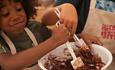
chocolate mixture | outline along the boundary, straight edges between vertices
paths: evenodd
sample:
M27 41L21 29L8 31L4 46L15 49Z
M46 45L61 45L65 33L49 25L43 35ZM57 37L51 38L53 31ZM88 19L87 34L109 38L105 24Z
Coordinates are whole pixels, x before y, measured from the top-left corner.
M101 70L101 68L106 64L104 64L99 56L92 53L91 52L89 49L88 49L79 48L75 49L75 52L76 56L81 58L84 63L84 66L80 67L79 67L75 70ZM48 57L47 61L46 61L44 66L49 70L74 70L72 67L70 61L71 63L72 57L70 55L69 53L69 55L65 55L65 57L59 57L55 55L50 54Z

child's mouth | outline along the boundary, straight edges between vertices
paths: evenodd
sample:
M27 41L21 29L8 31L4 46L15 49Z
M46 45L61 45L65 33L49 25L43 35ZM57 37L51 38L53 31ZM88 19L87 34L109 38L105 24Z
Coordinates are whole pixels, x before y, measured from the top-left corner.
M23 29L25 26L25 22L23 21L21 21L16 23L10 26L14 27L13 28L19 29Z

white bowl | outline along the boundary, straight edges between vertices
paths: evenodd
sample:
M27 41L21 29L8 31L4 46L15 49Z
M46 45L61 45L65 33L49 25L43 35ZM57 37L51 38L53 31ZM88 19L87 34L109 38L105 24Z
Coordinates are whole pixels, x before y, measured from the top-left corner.
M107 69L110 65L112 62L113 57L112 56L111 52L107 49L102 46L96 44L92 44L93 50L94 48L94 53L99 55L99 58L100 56L102 60L105 64L105 66L100 70L107 70Z
M112 54L110 53L111 52L107 50L109 49L107 49L102 46L96 44L92 44L92 46L94 53L99 55L99 57L101 57L103 63L104 61L105 65L101 70L106 70L108 68L112 61ZM45 63L49 54L53 54L57 56L59 56L63 55L63 49L66 48L65 44L62 45L55 49L50 52L44 56L39 60L38 59L38 64L42 70L49 70L44 67L44 63ZM74 46L75 47L74 43L71 43L72 47Z

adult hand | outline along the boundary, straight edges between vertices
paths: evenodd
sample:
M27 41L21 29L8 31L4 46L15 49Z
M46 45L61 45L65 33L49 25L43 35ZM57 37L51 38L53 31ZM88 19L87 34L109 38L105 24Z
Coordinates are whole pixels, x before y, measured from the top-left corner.
M100 42L99 38L93 35L85 34L80 34L80 37L84 39L85 42L89 45L93 43L95 44L102 45L103 45L101 41Z

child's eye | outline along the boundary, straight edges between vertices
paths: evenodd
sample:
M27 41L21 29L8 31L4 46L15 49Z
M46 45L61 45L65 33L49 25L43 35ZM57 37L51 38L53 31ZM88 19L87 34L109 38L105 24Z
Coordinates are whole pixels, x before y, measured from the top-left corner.
M9 16L10 13L5 7L1 9L0 12L0 16L5 17Z
M9 16L9 12L1 14L0 15L1 16L5 17Z
M23 9L24 8L20 8L16 9L16 11L22 11Z

